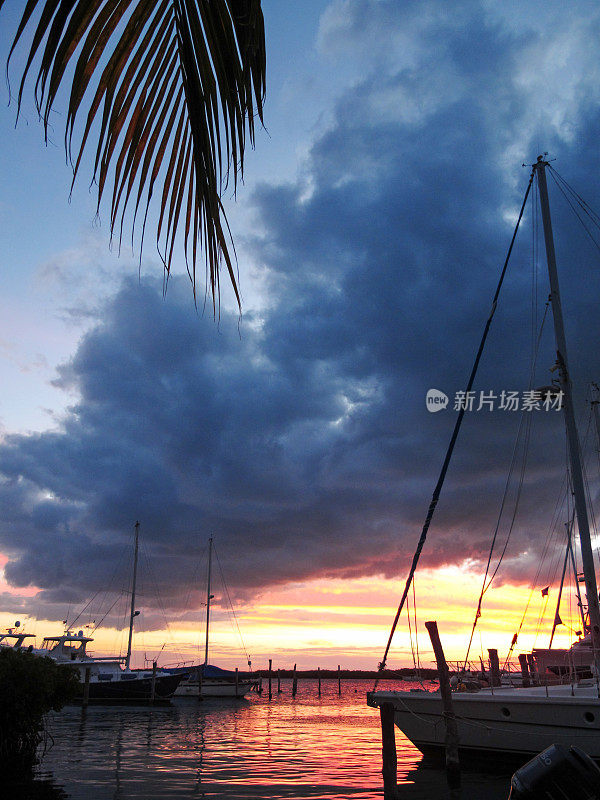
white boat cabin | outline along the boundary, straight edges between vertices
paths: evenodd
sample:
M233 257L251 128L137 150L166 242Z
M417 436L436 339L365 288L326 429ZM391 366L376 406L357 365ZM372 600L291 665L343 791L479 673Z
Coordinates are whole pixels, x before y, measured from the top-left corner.
M86 652L86 645L94 639L84 636L83 631L79 631L77 635L69 632L59 636L44 637L39 653L42 655L48 656L58 661L75 661L91 658Z

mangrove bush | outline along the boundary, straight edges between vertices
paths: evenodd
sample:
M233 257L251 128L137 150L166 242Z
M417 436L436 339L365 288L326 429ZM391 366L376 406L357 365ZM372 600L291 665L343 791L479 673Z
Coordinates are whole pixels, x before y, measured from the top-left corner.
M26 652L3 648L0 652L0 771L5 780L20 780L31 772L37 761L37 751L45 736L44 717L51 710L58 711L77 694L79 684L76 672L69 665L59 665L50 658L42 658Z

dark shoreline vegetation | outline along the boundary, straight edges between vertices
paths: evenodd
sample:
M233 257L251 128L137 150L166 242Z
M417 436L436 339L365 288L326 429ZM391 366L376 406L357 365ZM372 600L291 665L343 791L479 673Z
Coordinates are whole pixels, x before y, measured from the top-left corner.
M44 717L50 710L57 711L75 698L79 685L77 673L68 665L58 665L51 659L5 648L0 651L0 767L4 782L17 782L31 777L33 769L43 756L47 739ZM44 745L41 756L38 752L40 745Z

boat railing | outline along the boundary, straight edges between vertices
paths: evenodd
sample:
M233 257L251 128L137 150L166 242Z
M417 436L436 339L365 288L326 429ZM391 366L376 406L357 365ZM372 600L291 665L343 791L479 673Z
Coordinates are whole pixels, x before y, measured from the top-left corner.
M96 662L115 662L124 663L127 657L123 656L95 656L86 653L86 660L90 660Z

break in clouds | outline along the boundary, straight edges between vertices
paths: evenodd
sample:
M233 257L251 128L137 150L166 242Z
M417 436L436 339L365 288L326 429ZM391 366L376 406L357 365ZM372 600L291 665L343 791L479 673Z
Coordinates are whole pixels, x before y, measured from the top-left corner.
M262 186L237 201L252 204L260 234L237 234L265 290L264 303L238 317L223 311L219 323L190 310L190 287L184 278L173 279L163 300L161 279L123 282L68 362L59 367L56 384L76 398L58 429L39 434L6 436L0 445L0 550L9 556L4 575L13 587L40 586L41 595L21 603L55 618L105 584L138 518L166 607L179 610L197 558L213 534L230 585L242 599L273 585L328 576L403 575L412 555L456 416L451 406L437 415L426 412L425 394L432 387L453 395L466 383L530 171L519 166L545 149L558 159L554 165L594 207L599 208L598 12L580 3L557 28L547 19L520 17L514 24L482 3L421 5L358 1L333 3L322 19L318 45L334 68L360 71L340 93L326 128L316 135L298 182ZM486 559L518 424L518 415L499 411L468 414L423 558L427 566ZM551 182L556 231L574 378L582 386L599 378L598 255ZM530 579L562 485L565 446L561 415L537 411L521 509L509 551L507 579ZM530 364L532 249L530 210L514 254L476 390L527 389ZM537 385L548 384L555 353L548 324L538 361ZM541 319L547 294L544 261L540 256L537 319ZM14 610L15 597L3 596L2 607Z

